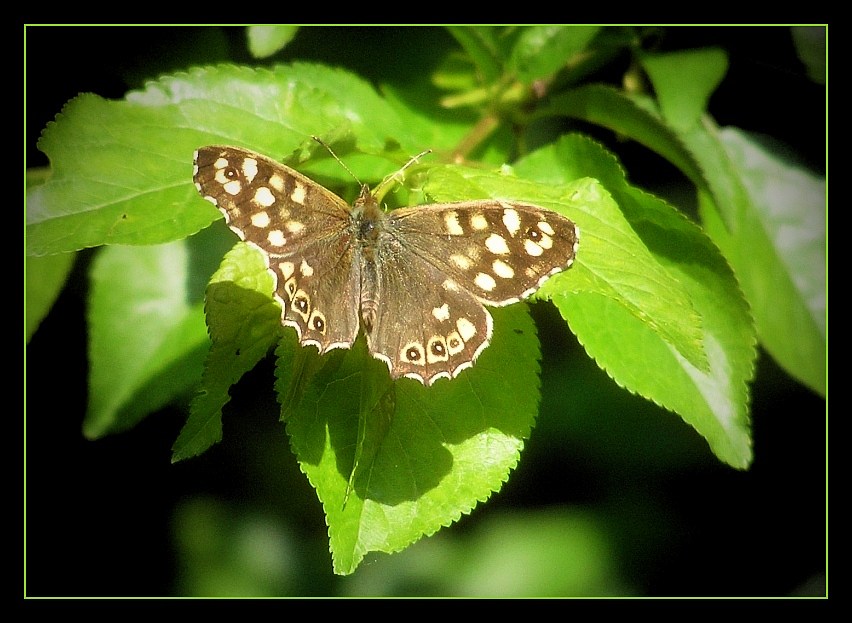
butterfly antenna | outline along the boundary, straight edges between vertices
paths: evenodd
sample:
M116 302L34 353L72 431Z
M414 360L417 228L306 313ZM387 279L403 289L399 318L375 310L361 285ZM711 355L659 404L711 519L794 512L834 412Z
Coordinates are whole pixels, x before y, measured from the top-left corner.
M363 186L363 184L360 180L351 170L337 155L330 146L323 140L317 136L313 135L312 134L311 138L323 146L338 163L355 179L359 186Z
M379 202L384 193L379 193L386 185L394 181L398 183L402 183L404 171L415 163L418 163L420 158L431 153L432 149L427 149L409 159L408 162L393 174L382 180L372 193ZM342 160L337 155L330 146L322 138L312 134L311 138L323 146L358 183L362 187L362 191L366 192L364 185L360 180Z
M404 178L403 174L406 169L415 164L418 163L420 158L431 153L432 149L427 149L409 159L407 163L394 173L382 180L382 182L374 189L373 193L378 199L384 194L379 192L384 186L393 182L401 184Z

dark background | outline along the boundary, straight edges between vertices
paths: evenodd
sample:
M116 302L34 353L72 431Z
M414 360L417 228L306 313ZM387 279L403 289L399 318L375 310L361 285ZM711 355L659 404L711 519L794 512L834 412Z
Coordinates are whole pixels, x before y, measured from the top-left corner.
M544 383L541 413L518 466L502 491L450 529L463 534L503 510L564 505L598 509L617 545L624 579L640 595L772 596L824 594L826 562L826 403L787 376L762 352L753 389L754 464L744 473L719 464L700 437L679 419L618 388L588 358L547 305L533 308L542 336ZM234 388L232 404L241 405L239 418L225 408L224 441L199 458L172 466L169 451L186 415L176 407L152 415L131 431L96 441L85 440L80 430L86 407L86 272L92 251L83 252L57 304L26 347L25 428L25 595L35 596L174 595L181 562L174 549L173 514L177 504L203 493L240 505L256 505L288 517L311 563L294 594L335 595L340 579L332 575L322 509L289 450L272 391L272 363L267 360ZM29 167L47 164L34 145L40 132L70 98L85 91L116 99L148 78L197 63L229 59L249 63L242 29L34 27L26 30L26 162ZM808 81L787 28L663 28L656 36L658 50L673 50L716 45L730 54L730 72L709 105L719 125L733 125L782 140L816 170L825 172L825 88ZM280 60L313 59L350 68L375 82L401 80L415 63L426 71L454 41L440 28L311 28L302 30ZM644 149L596 130L596 135L620 156L633 182L651 189L668 186L677 172ZM275 474L265 473L258 449L280 456ZM572 395L564 395L566 375L574 380ZM566 422L563 405L577 403Z

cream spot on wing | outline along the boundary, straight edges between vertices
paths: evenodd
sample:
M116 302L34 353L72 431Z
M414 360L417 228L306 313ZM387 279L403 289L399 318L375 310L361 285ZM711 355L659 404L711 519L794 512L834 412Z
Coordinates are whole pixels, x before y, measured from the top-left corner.
M229 194L233 196L238 195L241 191L241 183L237 180L233 180L223 184L223 189Z
M286 245L286 239L282 231L278 230L272 230L267 234L267 239L270 245L279 247Z
M284 285L284 290L288 297L291 302L295 295L297 288L295 279L288 278ZM295 271L295 266L291 264L291 271Z
M275 198L271 191L265 186L257 189L253 199L254 203L263 207L269 207L275 203Z
M470 217L471 226L476 230L482 230L488 228L488 221L482 213L475 213Z
M454 235L463 235L464 231L460 224L459 224L457 211L449 211L444 214L445 225L449 234Z
M257 160L250 158L246 158L243 162L242 169L243 173L247 180L247 181L252 182L258 171L257 164Z
M492 264L492 268L495 274L499 277L506 279L511 279L514 275L514 271L512 267L504 261L497 259Z
M488 250L495 254L502 255L509 253L509 249L505 239L501 236L493 232L485 241L485 245Z
M304 223L297 221L288 221L285 225L286 229L292 234L296 234L300 232L304 229Z
M282 262L278 265L285 280L288 280L293 274L295 270L295 264L292 262Z
M325 334L327 324L326 323L325 316L320 312L314 309L308 322L309 328L310 328L322 334Z
M419 342L412 342L405 345L400 352L401 359L409 363L417 365L425 365L425 355L423 347Z
M553 239L548 235L542 233L541 239L537 241L537 244L544 249L548 249L552 248L553 243Z
M508 232L513 236L520 230L520 216L516 209L506 208L503 212L502 220Z
M472 263L470 258L466 256L458 254L454 254L450 256L451 262L461 269L466 270L470 267Z
M271 176L269 180L269 185L279 192L283 192L284 188L284 179L280 175L276 173Z
M473 282L481 289L489 292L493 290L496 286L496 282L494 278L487 274L483 273L478 273Z
M426 351L426 358L428 363L434 363L448 360L448 352L446 343L443 337L436 335L429 339Z
M253 226L260 228L264 228L268 227L271 221L267 211L264 211L253 214L250 219Z
M306 260L303 259L300 267L300 271L303 276L307 277L311 277L314 272L313 268L308 264Z
M295 185L290 197L292 201L298 204L303 205L306 195L306 190L304 186L300 183L296 181Z
M459 287L457 283L450 279L446 279L442 284L442 286L445 290L452 291L458 291Z
M544 233L553 236L555 232L551 225L545 221L539 221L537 224L539 229Z
M544 250L540 245L528 239L524 241L524 247L528 255L537 257L541 255Z
M226 158L222 157L219 157L214 163L213 167L220 170L229 166L229 162Z
M301 316L306 323L308 322L310 311L310 299L304 291L298 290L293 299L292 304L292 309Z
M450 355L456 355L464 349L464 342L458 332L454 331L447 336L446 341L447 347Z
M456 323L457 330L462 339L466 342L470 340L476 333L476 327L470 321L465 318L459 318Z
M432 314L436 319L440 321L444 321L448 320L450 316L449 311L448 304L444 303L441 307L437 307L432 309Z

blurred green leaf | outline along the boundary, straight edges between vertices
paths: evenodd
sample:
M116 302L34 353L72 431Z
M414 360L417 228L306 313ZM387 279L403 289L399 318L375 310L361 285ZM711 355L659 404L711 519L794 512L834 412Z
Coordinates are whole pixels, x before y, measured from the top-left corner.
M501 75L505 61L498 38L498 31L495 27L487 26L449 26L449 31L469 56L477 69L481 85L487 85L496 81Z
M702 196L701 217L709 234L722 250L734 269L750 303L762 344L785 370L820 395L825 395L827 366L826 305L826 219L827 201L825 179L783 159L780 150L769 150L749 134L734 128L726 128L719 132L720 145L740 176L747 193L743 216L732 232L723 226L715 203Z
M39 257L25 257L25 336L27 343L59 295L73 266L77 254L71 253Z
M377 558L344 582L346 596L483 597L509 598L596 597L630 593L629 589L618 575L616 547L611 538L602 528L600 520L591 514L566 508L556 507L532 511L504 512L491 515L466 533L456 534L443 533L422 541L397 557Z
M185 240L164 245L141 247L114 246L103 249L94 260L91 272L92 283L88 310L90 375L89 380L89 406L84 423L85 435L94 438L129 428L149 413L165 405L186 392L197 383L208 341L200 300L192 301L189 295L191 266L189 246Z
M247 30L247 37L249 50L253 57L260 59L270 57L285 47L291 41L298 31L299 27L295 25L264 25L262 26L250 26Z
M179 561L177 582L179 595L189 597L278 597L294 594L300 568L304 563L300 556L299 544L282 523L279 517L257 510L242 508L238 510L212 498L199 497L181 501L176 508L172 523L173 540Z
M810 79L819 84L826 84L826 65L827 61L826 50L827 26L793 26L790 31L799 57L807 68L807 72Z
M724 77L728 67L727 56L723 50L714 48L643 56L641 62L651 80L663 116L672 127L679 129L685 129L697 124L706 110L709 99Z
M529 83L536 79L550 76L569 64L575 56L582 52L601 28L596 26L566 26L543 25L526 27L522 30L511 51L510 64L522 82Z

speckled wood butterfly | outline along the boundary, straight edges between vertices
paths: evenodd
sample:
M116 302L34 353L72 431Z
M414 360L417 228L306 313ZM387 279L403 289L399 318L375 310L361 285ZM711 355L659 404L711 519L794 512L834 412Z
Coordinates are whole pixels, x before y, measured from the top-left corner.
M350 348L362 327L372 356L386 363L392 378L409 377L429 386L441 377L451 378L472 365L491 340L493 320L483 305L504 306L531 296L550 276L572 266L578 245L578 229L572 221L552 211L528 203L490 199L402 208L385 213L366 184L351 206L324 187L279 162L244 149L226 146L207 146L195 151L194 181L200 193L223 213L228 225L241 239L262 251L275 282L274 296L282 308L282 324L295 328L301 345L314 345L321 354L336 348Z

